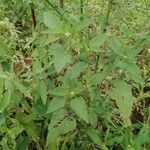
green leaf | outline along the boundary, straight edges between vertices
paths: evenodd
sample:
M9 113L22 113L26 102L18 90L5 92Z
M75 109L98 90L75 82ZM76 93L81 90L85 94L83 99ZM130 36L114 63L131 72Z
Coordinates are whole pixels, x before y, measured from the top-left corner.
M95 112L91 111L89 113L89 123L94 127L96 127L98 122L98 116Z
M57 72L60 73L67 65L68 64L71 62L71 57L69 53L65 51L65 48L60 44L54 44L51 48L50 46L50 51L51 53L54 57L54 65Z
M25 138L21 137L18 141L17 139L17 150L27 150L28 142L29 141Z
M4 111L10 103L11 93L11 91L6 91L8 92L5 92L0 100L0 113L4 112Z
M59 136L67 133L74 130L76 127L76 123L75 119L70 120L68 119L64 119L56 126L52 126L50 123L48 130L49 130L48 132L47 141L47 145L51 143L54 143Z
M60 19L60 18L47 12L44 12L44 20L43 20L45 25L52 31L54 31L58 33L63 31L63 23Z
M57 97L53 99L50 103L48 107L48 109L47 113L50 113L64 107L66 102L66 100L61 98L57 98Z
M61 133L61 128L59 128L59 126L63 119L68 115L65 109L61 109L53 113L52 118L51 116L51 121L48 127L48 132L46 144L47 146L49 143L53 143L58 137Z
M89 122L88 119L88 112L86 103L84 99L80 97L81 98L76 98L72 100L71 99L70 106L75 113L82 119L88 123Z
M126 68L125 68L127 72L127 74L129 77L129 78L138 83L139 83L143 84L144 82L144 81L141 76L139 67L135 64L133 63L126 62Z
M67 119L63 120L59 126L60 130L61 130L61 134L65 134L69 132L74 130L76 127L76 120L74 119L68 120L70 119Z
M125 47L124 43L119 39L116 38L112 40L111 45L111 50L114 52L116 52L114 53L120 56L123 56L123 54Z
M5 117L3 113L0 113L0 127L5 121Z
M101 72L103 73L92 74L86 75L85 78L87 82L90 86L95 85L102 82L105 78L106 74L105 72Z
M63 86L59 87L57 87L51 90L49 90L49 93L57 96L65 96L69 95L69 90Z
M18 82L20 81L16 79L12 81L14 82L13 83L16 88L20 90L20 92L21 92L26 96L32 99L32 97L28 89L27 90L27 86L26 88L22 83Z
M113 91L109 91L108 93L110 97L116 101L117 107L118 105L120 115L123 117L125 124L130 125L130 118L132 111L133 102L132 91L131 86L129 85L124 81L122 81L118 80L114 82L114 86L116 87Z
M73 28L73 33L76 33L81 31L85 28L89 26L92 22L92 19L87 18L81 21L81 19L79 22L74 24L72 30Z
M37 102L34 106L34 107L39 114L43 116L46 116L47 108L47 106L43 104L44 103L40 100L37 100Z
M90 51L99 52L100 50L100 46L103 46L101 45L105 43L103 42L105 42L107 38L107 34L105 33L101 33L95 37L91 40L89 44L90 46Z
M38 85L39 91L40 96L44 105L46 105L47 99L47 86L45 82L44 81L40 81Z
M8 58L10 58L11 54L10 52L11 52L8 46L8 44L6 44L1 38L0 40L0 56L5 59Z
M60 109L57 111L53 112L53 114L51 118L51 123L50 121L51 126L55 126L56 125L67 116L68 116L67 111L64 109Z
M74 94L75 95L79 94L84 91L85 91L86 87L80 82L77 82L73 87L71 90Z
M86 134L87 132L87 134L94 143L100 146L101 146L102 142L101 143L101 139L98 133L96 133L98 132L92 129L88 129L90 130L87 130Z
M76 78L80 75L82 71L85 71L83 70L87 67L86 63L82 62L80 62L76 63L69 71L67 71L65 78L68 78L72 79Z

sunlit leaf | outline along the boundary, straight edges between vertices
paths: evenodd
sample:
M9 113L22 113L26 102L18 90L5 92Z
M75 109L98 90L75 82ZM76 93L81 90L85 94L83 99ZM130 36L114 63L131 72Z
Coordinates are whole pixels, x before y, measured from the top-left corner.
M49 103L48 110L47 112L50 113L64 107L65 106L66 100L63 98L55 98Z
M53 55L54 59L54 65L56 69L56 70L59 74L66 66L68 64L71 62L71 57L69 53L65 51L65 49L62 45L58 44L56 44L51 47L50 48L50 53Z
M72 100L71 99L70 106L74 112L78 115L78 117L82 119L88 123L89 122L88 119L88 114L87 105L84 99L80 97L81 98L76 98Z

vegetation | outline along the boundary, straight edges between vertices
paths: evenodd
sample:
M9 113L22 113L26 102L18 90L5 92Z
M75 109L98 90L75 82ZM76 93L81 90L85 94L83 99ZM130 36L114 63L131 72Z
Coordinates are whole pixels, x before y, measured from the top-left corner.
M150 65L150 0L144 0L56 0L0 0L0 149L5 150L92 150L150 150Z

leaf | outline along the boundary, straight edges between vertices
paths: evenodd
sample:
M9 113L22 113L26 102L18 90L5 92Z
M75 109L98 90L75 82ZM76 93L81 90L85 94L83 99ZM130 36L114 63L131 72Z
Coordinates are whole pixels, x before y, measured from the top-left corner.
M76 125L76 121L74 119L72 120L66 119L69 117L67 117L68 115L65 109L60 109L62 110L59 110L53 113L52 118L51 116L51 121L48 128L48 133L46 145L48 145L50 143L56 142L55 141L58 137L59 135L67 133L75 129Z
M98 133L96 133L98 132L92 129L88 129L86 133L87 133L87 134L94 143L100 146L101 146L102 142L101 143L101 139Z
M51 119L51 123L50 121L51 126L55 126L56 125L67 116L68 116L67 111L64 109L60 109L57 111L53 112Z
M38 86L39 90L39 93L41 98L44 105L46 105L47 99L47 86L45 82L44 81L40 81Z
M49 93L54 95L57 96L65 96L69 95L69 93L68 89L63 86L59 87L57 87L51 90L49 90Z
M5 124L5 117L3 113L0 113L0 127L4 122Z
M20 137L20 138L17 142L17 147L16 145L17 149L18 150L26 150L28 145L28 142L26 138Z
M0 99L1 99L3 91L4 81L4 79L0 78ZM3 71L1 64L0 65L0 73L1 75L1 71L2 73Z
M95 74L90 74L86 76L85 77L85 78L90 86L95 85L102 82L105 78L106 74L107 73L104 72Z
M94 127L96 127L98 122L98 116L95 112L91 111L89 113L89 123Z
M82 84L84 83L78 82L76 82L76 83L71 90L74 94L75 95L79 94L84 91L85 91L86 87Z
M43 20L46 26L52 31L54 30L54 31L58 33L63 31L63 23L60 19L60 18L47 12L44 12L44 20Z
M1 99L0 100L0 113L3 113L4 111L10 103L11 91L6 91L3 95Z
M124 43L119 39L116 38L112 40L110 49L114 52L116 52L114 53L120 56L123 56L123 54L125 47Z
M11 54L10 52L11 52L8 46L8 44L6 44L1 38L0 40L0 56L5 59L8 58L10 58Z
M88 119L88 112L86 103L84 99L80 97L81 98L76 98L72 100L71 99L70 106L75 113L82 119L88 123L89 122Z
M26 88L28 87L26 87L22 84L16 79L17 80L13 80L13 83L16 88L20 90L20 92L21 92L26 96L32 99L32 97L28 89Z
M77 24L76 22L73 26L73 32L75 33L79 32L90 25L92 23L92 19L87 18L85 19L81 21L81 19Z
M114 86L116 87L113 91L109 91L108 93L111 98L115 100L117 105L119 109L120 114L123 118L125 122L125 124L130 125L130 115L131 117L133 103L132 92L131 86L129 85L124 81L117 80L116 82L115 80Z
M104 41L105 42L107 38L107 34L105 33L101 33L95 37L91 40L89 44L90 46L90 50L96 52L98 52L100 47L100 45L101 47L103 43L104 45Z
M43 104L44 103L40 100L37 100L37 102L34 106L34 107L39 114L43 116L46 116L47 108L47 106Z
M54 56L54 65L57 72L60 73L66 66L68 64L71 62L71 58L70 54L66 52L64 47L60 44L54 44L50 49L51 54Z
M61 98L57 98L57 97L53 99L50 103L48 107L48 109L47 113L50 113L64 107L66 102L66 100Z
M59 123L56 127L51 125L51 123L49 126L48 131L49 129L47 139L47 145L51 143L54 143L59 136L67 133L74 130L76 127L76 123L75 119L71 120L67 119L65 119Z
M82 62L80 62L76 63L69 71L67 71L65 78L68 78L72 79L76 78L80 75L82 71L85 71L83 70L87 67L86 63Z
M126 68L127 74L130 78L131 79L136 82L142 84L144 83L144 81L141 76L139 67L135 64L133 63L126 62L127 66L126 64Z
M69 120L70 119L67 119L63 120L59 126L60 130L61 130L61 134L65 134L69 132L74 130L76 127L76 120L75 119Z

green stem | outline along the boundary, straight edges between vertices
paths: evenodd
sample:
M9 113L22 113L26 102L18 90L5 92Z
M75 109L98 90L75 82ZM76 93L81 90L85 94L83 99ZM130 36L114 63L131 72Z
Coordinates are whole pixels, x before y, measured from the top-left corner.
M80 0L80 9L81 17L81 21L83 19L83 15L82 17L83 13L83 0Z
M98 68L99 61L100 57L100 54L98 54L96 59L95 70L95 74L97 72Z
M80 0L80 12L81 16L80 19L82 22L83 18L83 12L84 14L83 9L83 0ZM80 35L81 39L81 44L83 40L83 32L81 31Z
M37 23L36 20L35 12L34 8L34 4L32 3L30 3L30 7L31 11L32 22L35 29Z
M105 27L107 27L109 23L108 24L109 20L112 7L112 4L113 0L109 0L107 11L106 18L104 23ZM106 28L102 31L105 32L106 32Z
M109 0L108 6L107 10L106 17L104 24L105 28L103 29L103 33L105 33L107 31L106 28L107 27L110 16L112 5L113 0ZM96 59L95 70L95 74L97 72L98 68L99 61L100 57L100 54L98 54Z

